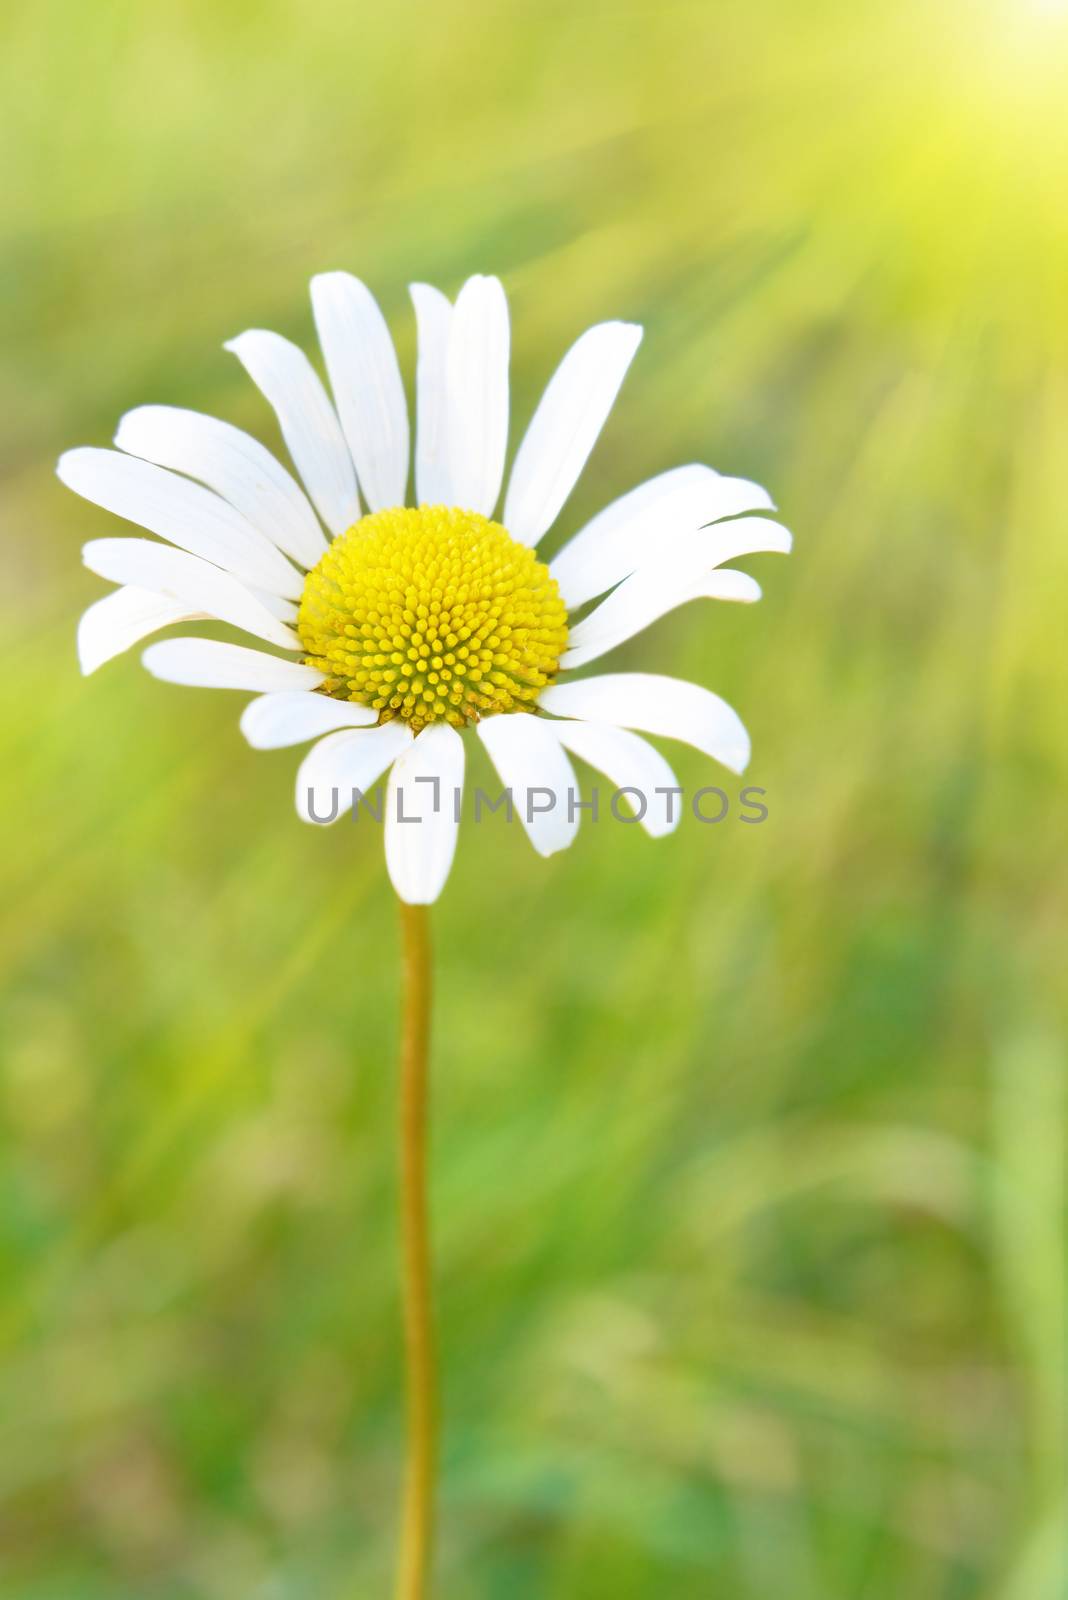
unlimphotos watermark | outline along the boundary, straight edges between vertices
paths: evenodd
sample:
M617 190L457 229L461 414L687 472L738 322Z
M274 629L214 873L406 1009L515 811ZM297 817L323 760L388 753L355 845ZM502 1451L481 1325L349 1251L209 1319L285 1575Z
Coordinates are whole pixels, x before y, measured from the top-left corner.
M639 823L652 815L672 827L686 812L702 824L718 825L731 818L745 825L758 825L768 820L767 790L747 785L733 799L724 789L710 785L688 793L680 786L657 786L649 792L635 785L606 790L593 785L584 799L579 789L532 786L516 791L508 787L493 794L477 787L472 791L443 786L438 776L417 776L412 782L426 787L417 798L399 787L392 794L390 821L415 825L446 812L459 824L465 805L473 823L479 823L487 816L501 814L511 823L518 816L530 825L539 816L554 813L566 815L568 822L609 820L624 825ZM380 824L387 818L387 790L380 788L367 793L355 788L349 791L321 786L306 789L306 815L312 823L333 824L347 810L354 822L364 817Z

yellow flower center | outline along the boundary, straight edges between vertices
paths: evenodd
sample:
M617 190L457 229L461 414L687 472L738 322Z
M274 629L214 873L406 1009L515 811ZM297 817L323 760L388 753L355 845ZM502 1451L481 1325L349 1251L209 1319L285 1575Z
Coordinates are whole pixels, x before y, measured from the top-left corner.
M430 723L444 721L458 727L495 713L529 711L555 673L567 639L567 615L555 581L531 549L514 541L501 525L473 512L440 506L384 510L365 516L335 540L306 579L296 626L309 664L325 674L324 691L339 699L362 702L380 711L380 722L400 718L417 732Z

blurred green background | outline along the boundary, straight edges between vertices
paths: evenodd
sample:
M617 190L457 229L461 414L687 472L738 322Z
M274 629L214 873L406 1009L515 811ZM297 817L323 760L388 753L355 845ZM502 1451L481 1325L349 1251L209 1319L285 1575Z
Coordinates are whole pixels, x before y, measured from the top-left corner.
M410 281L498 271L512 296L517 427L567 344L592 320L639 319L647 335L620 402L553 539L645 476L694 458L770 485L798 539L795 556L745 562L766 584L759 608L688 607L612 658L611 665L674 671L713 685L744 714L771 814L763 828L685 825L667 842L602 825L546 864L503 819L466 833L435 918L439 970L434 1172L446 1411L440 1594L461 1600L1064 1600L1066 1569L1063 971L1068 452L1066 14L1050 0L487 5L34 1L8 13L0 62L8 198L3 225L4 365L3 981L0 1392L4 1600L360 1600L389 1593L401 1429L394 1196L397 922L375 830L303 828L292 813L293 753L253 754L236 730L242 696L181 690L149 680L132 653L83 682L74 663L74 622L103 586L79 567L80 542L121 529L52 478L62 448L107 441L123 409L157 400L222 414L276 446L273 418L221 341L258 324L313 342L305 281L317 269L351 268L379 293L411 375ZM681 781L737 783L675 748Z

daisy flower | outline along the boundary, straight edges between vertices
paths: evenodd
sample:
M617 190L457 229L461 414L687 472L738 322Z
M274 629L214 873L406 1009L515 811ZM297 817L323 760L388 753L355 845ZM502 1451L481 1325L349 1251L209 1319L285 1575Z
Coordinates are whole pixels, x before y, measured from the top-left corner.
M342 272L314 278L311 297L332 398L302 351L273 332L250 330L228 343L273 408L299 480L256 440L225 422L175 407L142 406L123 417L112 449L77 448L60 458L59 477L77 493L166 541L127 537L96 539L84 547L86 565L119 587L87 610L79 626L79 657L86 673L166 625L204 619L231 625L259 642L253 646L185 636L151 644L142 658L152 674L175 683L253 692L240 726L257 749L311 744L297 775L297 812L315 823L340 815L337 794L363 794L388 773L384 851L400 901L405 973L400 1072L400 1176L408 1446L396 1592L400 1600L426 1600L432 1578L437 1427L427 1150L431 968L428 905L441 893L456 849L468 727L480 737L536 850L546 856L570 844L579 824L573 754L645 800L639 819L653 836L674 826L675 776L642 732L684 741L739 773L748 762L749 739L735 711L705 687L644 672L575 675L679 605L699 597L752 602L761 592L751 576L725 565L739 556L791 546L763 488L694 463L669 470L621 496L574 534L548 565L535 548L557 520L603 426L642 336L638 326L612 321L588 329L561 360L519 444L498 520L509 429L509 315L497 278L471 277L453 303L427 284L411 287L418 332L414 504L408 504L410 429L402 377L384 317L364 284Z
M673 609L696 598L751 602L761 595L756 581L725 563L757 551L788 551L791 542L763 488L696 463L675 467L629 491L575 532L549 564L538 558L538 543L556 523L607 418L642 336L639 326L611 320L588 329L563 356L519 444L499 514L509 430L509 313L499 279L472 276L454 301L425 283L411 286L418 335L414 493L409 498L410 432L404 386L388 327L369 289L345 272L314 277L310 296L332 398L303 351L276 333L251 329L227 343L275 412L295 476L256 440L223 420L167 405L141 406L122 417L113 449L77 448L61 456L58 475L76 493L159 537L96 538L83 548L86 566L119 587L85 611L78 632L80 662L87 673L162 627L206 618L227 624L258 641L254 646L185 636L154 643L142 655L149 672L173 683L254 692L240 724L257 749L312 744L296 776L297 811L306 821L334 820L337 793L365 792L388 773L384 845L390 877L402 901L427 905L441 893L455 852L460 806L440 799L463 790L465 728L480 737L535 849L547 856L569 845L579 826L572 755L647 798L642 824L654 836L674 826L671 768L641 733L684 741L738 773L749 760L749 737L734 710L706 688L665 676L633 672L575 675ZM548 810L529 802L534 789L559 797Z

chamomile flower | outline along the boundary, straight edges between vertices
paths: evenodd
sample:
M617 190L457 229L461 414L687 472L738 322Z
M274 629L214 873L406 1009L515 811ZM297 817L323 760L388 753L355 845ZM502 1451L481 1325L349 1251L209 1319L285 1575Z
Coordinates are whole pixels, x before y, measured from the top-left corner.
M123 417L112 449L80 448L61 457L58 476L80 495L158 537L95 539L83 549L87 567L119 586L85 611L79 627L79 656L86 673L165 626L211 618L253 637L255 646L191 637L168 638L143 652L148 671L169 682L255 693L240 719L245 738L258 749L312 744L297 773L297 810L309 822L339 813L330 796L367 790L388 773L384 849L399 897L413 905L435 901L448 877L457 838L463 779L465 729L480 737L536 850L547 856L569 845L579 825L572 755L647 798L642 824L654 836L672 828L671 768L641 733L684 741L738 773L748 764L749 740L739 717L722 699L697 684L645 673L574 674L693 598L756 601L757 582L725 563L758 551L788 551L791 542L763 488L694 463L667 471L624 494L574 534L550 563L539 559L536 546L556 522L603 427L642 336L636 325L608 321L584 332L558 366L523 436L501 501L509 427L509 315L504 290L493 276L468 279L454 304L430 285L411 286L418 334L414 495L409 499L410 436L404 385L388 328L368 288L345 272L314 278L311 301L333 398L301 349L273 332L249 330L227 344L273 408L297 477L254 438L223 421L171 406L142 406ZM549 809L528 803L535 789L560 797Z

